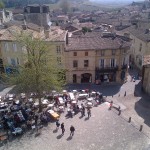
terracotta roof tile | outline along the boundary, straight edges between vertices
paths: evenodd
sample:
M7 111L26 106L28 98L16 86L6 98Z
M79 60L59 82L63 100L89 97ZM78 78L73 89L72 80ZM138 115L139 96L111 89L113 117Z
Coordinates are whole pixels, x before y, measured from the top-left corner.
M146 55L148 56L144 56L143 61L143 65L147 65L150 64L150 55Z
M97 36L99 35L95 36L85 36L71 37L69 38L69 42L67 46L66 47L66 51L75 50L94 50L111 49L117 49L121 48L130 47L130 42L125 41L118 37L114 38L110 37L102 37L101 35Z

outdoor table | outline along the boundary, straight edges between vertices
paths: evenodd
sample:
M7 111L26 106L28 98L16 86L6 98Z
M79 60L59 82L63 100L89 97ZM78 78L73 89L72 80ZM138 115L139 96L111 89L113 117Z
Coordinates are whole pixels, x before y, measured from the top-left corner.
M78 98L87 98L88 96L89 95L85 93L84 94L80 94L79 93Z
M66 93L67 93L67 90L64 90L61 92Z
M20 102L19 100L16 100L15 103L16 104L18 105Z
M73 90L73 93L76 93L77 91L78 90Z
M31 98L27 100L30 102L33 102L33 99Z
M55 112L53 110L49 110L47 111L53 118L54 119L58 119L59 117L59 115Z
M93 100L93 98L88 98L87 100L88 102L92 102Z
M60 97L58 98L60 105L63 105L64 103L64 101L62 97Z
M70 103L74 104L77 104L77 101L73 101Z
M9 97L9 101L12 101L13 99L13 97Z
M72 101L75 100L75 97L73 93L71 92L68 93L70 98Z
M26 98L26 97L25 93L21 93L21 97L22 99Z
M54 89L52 92L53 94L57 92L55 91Z
M94 105L90 102L88 102L87 105L88 106L92 107Z
M34 104L35 107L39 106L39 104L40 103L36 102Z
M50 102L46 99L45 98L42 102L43 105L48 105L49 103Z
M54 108L54 104L49 104L48 107L52 108L53 106Z
M17 134L21 134L23 130L22 129L18 127L19 128L15 128L13 132L11 133L15 135Z
M15 96L13 94L9 94L8 96L9 98L13 98Z
M59 111L62 111L60 112L64 111L64 107L63 106L59 106Z

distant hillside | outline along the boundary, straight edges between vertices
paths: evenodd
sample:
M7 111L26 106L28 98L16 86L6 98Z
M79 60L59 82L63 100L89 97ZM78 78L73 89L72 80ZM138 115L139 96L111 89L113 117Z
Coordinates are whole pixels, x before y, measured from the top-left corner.
M60 0L1 0L4 2L5 6L5 7L9 8L10 7L21 7L25 6L29 4L48 4L52 3L50 4L55 3Z
M143 1L145 0L104 0L106 1L102 0L88 0L91 2L97 3L105 5L107 5L111 6L109 5L113 6L117 5L115 6L121 6L130 4L134 1L135 2Z

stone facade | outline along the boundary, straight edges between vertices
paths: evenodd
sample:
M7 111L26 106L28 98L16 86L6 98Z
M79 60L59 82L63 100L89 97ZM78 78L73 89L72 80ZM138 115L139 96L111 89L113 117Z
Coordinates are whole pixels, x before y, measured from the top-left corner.
M27 23L32 23L36 24L40 26L47 27L50 21L49 11L49 7L44 5L41 6L37 5L31 5L30 7L30 5L24 8L24 13L25 19Z
M148 94L150 95L150 63L149 65L145 65L143 66L143 70L142 83L143 90Z
M88 76L89 74L88 81L89 82L94 82L95 80L95 51L89 50L87 51L73 51L65 52L65 64L67 71L66 77L67 79L67 83L81 83L82 81L82 75L84 74ZM89 65L85 66L86 65L84 61L85 61L88 60L88 64ZM74 61L78 62L77 63L77 66L74 66Z

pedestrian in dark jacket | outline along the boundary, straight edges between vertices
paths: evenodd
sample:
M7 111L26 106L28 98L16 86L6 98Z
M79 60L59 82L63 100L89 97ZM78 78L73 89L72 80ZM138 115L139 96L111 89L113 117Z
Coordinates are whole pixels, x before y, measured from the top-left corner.
M70 136L72 137L74 134L75 129L71 124L70 131Z
M64 123L61 124L62 135L64 135L65 130L64 125Z
M88 118L92 117L91 116L91 111L89 107L87 110Z
M57 120L56 123L56 130L58 130L60 125L59 120Z

